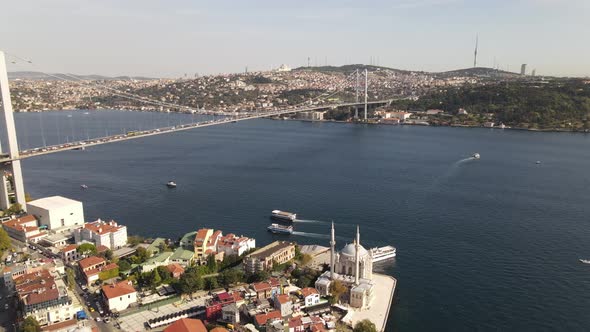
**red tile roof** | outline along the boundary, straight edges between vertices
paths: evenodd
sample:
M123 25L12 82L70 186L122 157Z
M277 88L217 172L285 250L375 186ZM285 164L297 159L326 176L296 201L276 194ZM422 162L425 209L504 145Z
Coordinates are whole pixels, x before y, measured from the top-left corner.
M132 285L130 281L122 281L115 284L107 285L102 286L102 291L107 299L111 299L125 295L135 293L136 291Z
M259 314L255 316L256 323L260 326L265 325L267 321L272 320L277 320L282 318L281 313L281 312L277 310L264 314Z
M266 282L260 282L258 283L254 283L252 284L252 288L257 292L263 291L265 290L269 290L272 288L270 284Z
M71 244L61 249L60 251L66 253L64 252L69 252L77 249L78 245L74 244Z
M310 287L306 287L306 288L301 289L301 292L304 297L307 297L313 294L319 294L319 292L314 288Z
M289 295L285 294L281 294L276 297L280 304L285 304L289 302L290 300L290 299Z
M168 272L169 270L174 276L174 274L178 274L180 275L184 273L185 271L185 270L180 264L176 263L174 263L167 265Z
M88 223L84 224L84 228L89 230L100 235L116 232L118 231L125 226L120 226L113 220L106 222L99 219L93 222Z
M94 266L103 263L101 264L106 264L106 260L102 258L97 256L90 256L79 261L78 263L79 265L82 269L83 270L94 267Z
M198 319L183 318L173 323L164 330L164 332L207 332L206 328L202 321Z

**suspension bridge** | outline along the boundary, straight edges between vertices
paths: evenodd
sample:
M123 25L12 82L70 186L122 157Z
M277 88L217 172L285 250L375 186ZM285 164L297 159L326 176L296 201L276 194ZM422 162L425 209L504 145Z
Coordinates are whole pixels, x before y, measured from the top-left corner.
M359 101L359 86L360 72L356 70L356 102L352 102L324 104L321 100L326 100L347 88L345 84L327 94L323 94L298 105L279 110L250 112L234 117L229 117L143 130L138 130L100 137L68 142L23 150L19 150L16 134L16 129L10 96L4 53L0 51L0 90L2 99L2 112L3 116L0 120L5 123L8 147L8 152L3 152L0 145L0 208L7 208L9 204L8 185L6 179L8 173L12 174L14 190L16 201L26 208L24 188L20 163L22 159L70 150L80 149L105 144L199 128L220 125L261 118L280 116L302 112L326 110L347 107L355 109L355 117L358 118L358 110L364 106L364 117L366 120L368 108L391 104L392 99L373 101L368 101L368 71L364 71L365 81L364 102ZM141 96L107 87L95 86L97 88L107 90L109 93L136 101L154 105L172 107L193 113L203 111L183 105L177 105L169 103L164 103ZM345 78L345 83L354 76L350 75ZM80 79L72 75L64 74L74 79ZM55 75L47 74L56 77Z

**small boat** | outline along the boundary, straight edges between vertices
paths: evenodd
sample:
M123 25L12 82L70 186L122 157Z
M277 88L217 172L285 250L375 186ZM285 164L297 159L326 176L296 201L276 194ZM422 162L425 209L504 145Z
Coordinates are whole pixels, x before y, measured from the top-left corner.
M296 218L297 217L296 213L287 212L279 210L274 210L272 211L271 212L271 218L274 219L280 220L293 222Z
M478 153L474 153L472 156L473 159L480 159L480 154Z
M167 182L166 186L169 188L176 188L177 184L173 181L168 181L170 182Z
M383 247L373 248L370 250L372 258L373 263L397 257L396 256L396 248L392 246L385 246Z
M73 116L70 114L68 114L67 117L70 118Z
M580 262L586 264L590 264L590 260L583 259L579 259Z
M541 161L536 161L536 164L541 164Z
M82 189L86 189L89 187L87 185L83 184L80 186Z
M274 223L267 227L267 230L273 233L278 234L292 234L293 232L293 226L285 226Z

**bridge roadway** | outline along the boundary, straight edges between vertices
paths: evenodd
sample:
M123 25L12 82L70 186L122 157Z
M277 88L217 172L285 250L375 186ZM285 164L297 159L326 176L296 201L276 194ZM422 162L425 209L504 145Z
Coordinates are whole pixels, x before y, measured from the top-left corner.
M6 154L0 154L0 163L7 163L17 159L23 159L62 151L80 149L98 145L163 134L186 130L223 124L260 118L310 111L326 109L332 109L341 107L364 106L364 103L344 103L340 104L327 104L297 109L289 109L271 112L257 113L236 118L227 118L181 125L141 131L135 131L130 134L122 134L67 143L30 149L26 150L20 152L18 158L12 158ZM393 99L387 100L371 101L366 104L370 105L389 104Z

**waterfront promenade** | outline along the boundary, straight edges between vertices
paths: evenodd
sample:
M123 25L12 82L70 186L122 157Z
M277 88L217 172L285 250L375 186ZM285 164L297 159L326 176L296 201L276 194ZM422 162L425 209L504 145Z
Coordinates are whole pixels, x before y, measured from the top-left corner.
M373 273L373 281L375 282L374 297L368 309L358 311L351 309L349 310L354 310L350 318L349 322L353 327L358 322L367 319L373 322L376 326L378 331L385 331L388 317L390 312L397 283L397 280L391 276Z

